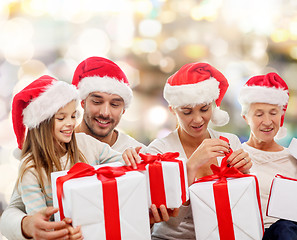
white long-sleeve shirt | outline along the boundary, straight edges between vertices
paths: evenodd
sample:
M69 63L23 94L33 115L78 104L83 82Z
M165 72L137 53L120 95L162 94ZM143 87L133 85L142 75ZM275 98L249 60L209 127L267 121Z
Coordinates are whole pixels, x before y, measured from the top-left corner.
M134 147L132 148L138 147L142 147L141 150L142 153L146 153L146 151L147 147L143 144L139 142L130 136L126 134L119 131L116 132L118 132L118 136L116 141L111 147L112 149L121 153L125 151L127 148Z
M261 203L264 224L265 228L267 228L279 219L266 216L266 211L269 195L271 184L273 179L276 174L280 174L286 176L286 177L297 178L297 161L294 157L290 155L289 151L286 147L282 151L274 152L269 152L260 150L252 147L245 143L242 144L244 150L249 153L249 155L251 158L253 165L251 169L251 172L255 173L258 179L260 191Z

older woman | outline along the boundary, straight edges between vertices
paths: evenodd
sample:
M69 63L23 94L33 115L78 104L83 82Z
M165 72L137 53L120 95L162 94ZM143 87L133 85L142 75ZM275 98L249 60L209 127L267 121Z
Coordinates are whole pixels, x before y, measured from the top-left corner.
M275 73L269 73L265 75L257 76L250 78L240 92L239 101L242 106L242 116L251 129L250 136L247 142L243 144L243 149L248 152L252 160L253 164L251 171L256 173L259 180L262 208L264 219L265 230L264 239L280 239L284 240L297 239L297 226L294 222L282 220L277 221L277 218L266 217L266 209L271 183L274 177L277 173L293 178L297 178L297 161L290 154L287 148L280 145L275 141L275 137L281 138L285 136L287 130L283 127L285 112L288 104L289 94L287 85L281 77Z
M187 168L189 185L197 178L212 174L210 167L211 164L219 165L222 158L231 147L235 151L230 156L228 160L230 165L235 167L243 172L248 171L251 166L251 162L248 154L241 149L241 144L238 138L234 134L219 132L209 128L209 122L211 121L216 125L225 125L229 120L228 114L220 109L220 105L223 98L228 87L228 82L222 73L207 63L191 63L185 65L167 80L164 90L164 97L169 104L169 111L176 116L178 125L177 129L172 132L166 137L162 139L155 139L149 146L147 151L151 153L180 152L180 157L187 160ZM172 217L166 222L155 224L152 235L152 239L195 239L195 234L191 207L188 202L181 207L177 217ZM219 139L220 135L229 138L230 146L226 142Z

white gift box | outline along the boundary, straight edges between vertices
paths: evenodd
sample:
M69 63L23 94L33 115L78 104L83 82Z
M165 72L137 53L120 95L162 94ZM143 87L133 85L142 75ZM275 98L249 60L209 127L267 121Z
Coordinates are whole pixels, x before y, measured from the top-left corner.
M267 207L267 216L284 219L295 221L297 221L297 180L292 179L288 179L282 176L278 175L274 178L272 183L268 202Z
M294 137L291 141L291 142L288 148L292 156L297 159L297 139L295 138Z
M159 170L164 178L156 178L154 175L154 179L150 179L150 164L146 165L146 171L144 171L147 179L148 189L150 189L149 194L149 207L152 203L155 204L157 203L152 202L152 198L153 190L150 188L159 188L155 194L155 198L158 198L157 202L160 202L156 205L164 204L168 208L179 208L183 203L189 199L188 185L187 176L186 165L184 159L177 159L178 161L161 161L159 165ZM183 164L181 169L179 165L180 161ZM152 180L156 183L153 185ZM165 202L161 201L165 198ZM184 196L184 199L181 197ZM164 185L164 189L162 189ZM163 186L162 181L164 184ZM156 163L151 163L152 164Z
M91 240L107 239L106 234L104 214L104 207L102 187L102 182L98 180L96 175L73 179L72 179L65 182L63 186L64 195L63 202L64 213L65 217L71 218L74 227L80 225L84 239ZM115 178L117 184L119 213L120 219L120 224L121 240L147 240L151 239L150 232L149 215L147 201L147 194L146 178L142 173L135 171L126 172L126 174ZM56 192L56 179L60 176L66 175L67 171L61 171L52 173L52 181L53 203L54 207L58 207L58 202ZM94 166L95 169L106 166L114 166L111 164ZM59 211L55 216L56 221L60 220Z
M242 178L227 178L227 183L230 206L232 216L234 233L235 239L242 240L261 240L263 235L263 223L261 213L260 204L258 200L256 189L257 186L254 177L244 177ZM196 239L203 240L208 240L221 239L219 232L214 195L213 184L217 181L208 181L206 182L198 182L193 184L189 187L191 204L193 217L195 228Z

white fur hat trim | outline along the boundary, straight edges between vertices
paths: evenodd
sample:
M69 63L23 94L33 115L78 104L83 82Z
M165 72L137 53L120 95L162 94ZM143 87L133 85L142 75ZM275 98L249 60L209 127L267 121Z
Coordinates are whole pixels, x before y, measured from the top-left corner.
M219 82L214 78L212 77L207 80L198 83L192 84L187 84L175 86L171 86L170 84L166 83L163 93L164 98L167 100L168 104L174 107L206 103L209 103L216 100L219 96Z
M49 119L62 107L63 107L73 100L78 100L78 91L74 86L62 81L57 81L48 87L46 91L42 93L37 97L32 100L29 104L23 111L23 121L24 125L28 127L29 129L37 127L40 123L47 119Z
M239 101L241 104L248 103L257 103L255 102L273 104L281 106L283 106L287 105L289 98L288 92L287 90L279 89L272 87L269 88L261 86L244 86L241 91L239 97Z
M125 108L126 108L130 105L133 95L132 90L126 83L122 82L115 78L111 78L107 76L102 77L98 76L94 76L92 77L86 77L82 79L78 85L78 88L80 93L80 97L83 101L91 92L96 92L96 91L119 95L119 96L123 98L125 104Z

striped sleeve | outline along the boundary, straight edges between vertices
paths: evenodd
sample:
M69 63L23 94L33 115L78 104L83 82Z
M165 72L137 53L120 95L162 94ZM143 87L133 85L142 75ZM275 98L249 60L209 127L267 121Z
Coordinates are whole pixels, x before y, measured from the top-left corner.
M99 154L98 158L96 162L96 164L108 163L115 162L119 162L117 161L124 163L122 156L122 154L112 149L109 145L98 141L98 154Z
M120 162L124 163L123 159L122 158L122 154L112 149L109 145L98 140L90 136L83 133L79 133L77 134L76 135L77 141L80 151L83 153L87 160L90 165L98 165L104 163L108 163L120 161Z
M41 185L38 180L36 170L32 168L26 171L23 176L22 180L19 185L19 190L21 197L26 209L27 214L32 215L46 207L47 207L45 194L42 192ZM45 181L45 190L46 192L51 189L51 187L48 183L48 181Z

